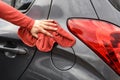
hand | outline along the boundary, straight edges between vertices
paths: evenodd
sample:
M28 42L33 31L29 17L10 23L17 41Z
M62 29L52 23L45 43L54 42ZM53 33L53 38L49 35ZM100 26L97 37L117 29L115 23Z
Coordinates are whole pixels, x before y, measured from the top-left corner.
M40 32L48 36L53 37L53 35L46 30L51 30L56 31L57 29L58 28L54 28L58 25L54 23L54 20L35 20L35 22L30 32L31 32L32 35L36 38L38 38L38 33Z

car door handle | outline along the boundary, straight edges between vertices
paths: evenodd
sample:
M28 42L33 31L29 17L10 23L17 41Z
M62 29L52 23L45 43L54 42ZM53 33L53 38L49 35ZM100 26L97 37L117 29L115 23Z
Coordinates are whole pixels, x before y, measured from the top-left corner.
M27 52L27 50L23 48L16 47L16 48L7 47L1 44L0 45L0 50L3 50L4 52L8 52L16 54L26 54Z

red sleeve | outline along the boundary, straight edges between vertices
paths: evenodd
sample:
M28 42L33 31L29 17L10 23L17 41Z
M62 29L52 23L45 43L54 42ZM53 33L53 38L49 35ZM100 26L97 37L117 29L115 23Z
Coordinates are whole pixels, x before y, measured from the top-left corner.
M18 26L25 27L29 29L30 31L34 23L34 20L33 19L29 17L24 14L23 14L16 9L10 6L4 2L2 1L0 1L0 18L4 19Z

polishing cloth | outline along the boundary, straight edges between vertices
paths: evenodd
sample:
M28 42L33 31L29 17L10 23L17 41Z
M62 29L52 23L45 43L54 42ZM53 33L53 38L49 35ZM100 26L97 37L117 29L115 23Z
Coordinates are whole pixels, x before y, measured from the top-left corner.
M55 28L58 28L57 31L47 31L50 32L53 36L54 37L50 37L44 34L40 33L38 33L38 39L34 38L31 34L30 31L25 28L21 27L19 28L18 33L19 36L23 42L27 45L31 47L35 46L39 49L38 50L45 52L47 52L51 51L54 45L54 43L58 43L60 46L65 47L72 47L75 43L76 41L73 36L66 31L56 22L53 22L59 25Z

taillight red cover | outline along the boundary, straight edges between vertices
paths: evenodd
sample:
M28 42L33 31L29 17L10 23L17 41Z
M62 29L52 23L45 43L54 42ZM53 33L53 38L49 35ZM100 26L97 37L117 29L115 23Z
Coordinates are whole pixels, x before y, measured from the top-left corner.
M72 18L68 20L68 29L82 41L90 48L100 57L117 73L120 75L120 28L115 25L114 25L111 23L105 21L92 19L85 19L75 18L77 19L73 18L72 20Z

